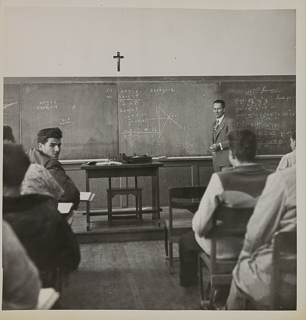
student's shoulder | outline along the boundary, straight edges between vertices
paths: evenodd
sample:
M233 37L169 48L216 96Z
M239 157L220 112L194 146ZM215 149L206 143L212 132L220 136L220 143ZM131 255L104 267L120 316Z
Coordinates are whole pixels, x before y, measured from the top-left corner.
M45 168L49 170L51 169L52 171L52 169L60 171L63 171L64 173L64 170L61 163L59 163L61 162L55 159L50 158L46 161L45 166Z
M37 149L31 149L26 152L29 158L31 163L34 164L38 164L43 166L47 163L50 158L50 157L46 155Z

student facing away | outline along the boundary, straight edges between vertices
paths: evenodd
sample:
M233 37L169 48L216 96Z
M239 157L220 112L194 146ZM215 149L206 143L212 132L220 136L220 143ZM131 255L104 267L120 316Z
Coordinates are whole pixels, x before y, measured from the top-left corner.
M2 221L2 244L3 282L2 309L5 310L20 310L35 309L37 305L41 285L38 270L28 256L25 250L10 226L6 221Z
M57 271L59 267L65 273L74 270L78 267L80 260L80 254L78 242L70 227L58 211L54 205L54 200L50 195L34 194L20 195L20 186L25 174L28 169L30 162L21 145L12 143L3 143L3 219L8 222L26 250L30 258L38 268L43 288L55 287Z
M275 236L277 232L284 231L297 231L296 186L296 164L283 170L277 171L269 176L265 187L262 194L257 203L253 214L249 220L242 250L239 257L238 262L233 272L233 278L230 292L227 303L228 310L238 310L244 308L245 297L250 296L260 310L271 309L272 305L272 291L271 284L273 272L272 259ZM296 274L284 274L279 284L280 294L285 296L282 300L284 301L283 309L296 309Z
M290 135L290 146L292 150L293 151L287 154L282 157L280 162L277 168L277 170L282 170L286 168L290 167L296 164L296 131L292 131Z
M213 174L205 192L201 200L198 210L193 217L192 224L193 231L186 234L181 237L179 243L180 267L180 284L185 287L198 284L198 262L197 258L198 252L204 251L210 255L210 240L209 235L212 225L212 217L217 205L216 196L222 196L224 191L238 191L248 194L245 196L256 198L261 194L266 182L267 177L274 171L265 169L261 164L253 162L256 154L257 146L257 140L255 134L251 131L246 129L240 130L235 129L228 134L229 146L229 160L233 166L233 168ZM217 254L217 259L230 259L237 258L240 252L243 239L234 242L229 239L224 239L218 243Z

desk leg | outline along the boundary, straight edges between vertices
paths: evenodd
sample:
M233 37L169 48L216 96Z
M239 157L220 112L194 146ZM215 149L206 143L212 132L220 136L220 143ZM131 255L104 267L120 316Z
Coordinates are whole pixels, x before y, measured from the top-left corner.
M107 193L107 197L108 213L108 227L111 227L112 225L112 204L111 189L112 185L111 187L111 177L109 177L109 192Z
M139 202L138 200L138 198L136 195L135 200L135 204L136 212L139 213L139 207L140 205L142 209L142 201L141 197ZM138 186L138 183L137 176L135 176L135 187L137 190ZM138 216L142 216L141 214Z
M153 176L152 177L152 207L154 212L152 216L152 219L156 219L155 220L159 227L160 225L160 209L159 190L159 176L158 167L155 171L155 175Z
M88 201L86 203L86 231L90 231L90 205ZM86 192L89 192L89 180L88 173L86 170Z
M86 201L86 231L90 231L90 206L89 201Z

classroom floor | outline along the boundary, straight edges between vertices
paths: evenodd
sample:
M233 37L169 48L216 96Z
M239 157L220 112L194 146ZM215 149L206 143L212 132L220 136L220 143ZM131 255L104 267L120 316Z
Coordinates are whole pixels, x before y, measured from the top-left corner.
M70 274L67 282L64 282L61 300L62 309L86 310L200 310L200 298L198 286L184 288L179 285L178 262L174 264L174 274L170 275L165 259L164 241L137 241L135 242L125 242L96 244L81 244L81 262L78 270Z
M126 220L120 220L114 221L112 227L108 226L106 215L92 216L91 217L90 231L86 231L86 217L83 211L79 211L75 215L71 226L74 233L77 235L79 243L97 243L131 241L158 240L164 239L164 220L168 218L168 207L163 207L160 216L160 225L158 226L154 219L152 221L152 214L144 214L141 222L136 219ZM187 210L183 210L175 209L175 213L177 217L190 217L192 220L193 214Z
M168 217L168 208L164 207L161 213L161 223L160 227L152 219L152 214L144 214L141 224L136 220L122 220L114 222L113 227L108 227L107 216L91 216L91 230L86 232L86 216L81 212L76 213L71 226L77 237L80 244L81 254L81 262L77 271L71 273L63 283L63 289L61 297L62 309L77 310L200 310L200 295L198 286L184 288L179 285L179 262L174 262L174 272L171 276L165 257L164 236L164 227L162 221ZM181 216L193 216L189 211L179 210L175 213ZM178 246L174 244L174 253L178 258Z

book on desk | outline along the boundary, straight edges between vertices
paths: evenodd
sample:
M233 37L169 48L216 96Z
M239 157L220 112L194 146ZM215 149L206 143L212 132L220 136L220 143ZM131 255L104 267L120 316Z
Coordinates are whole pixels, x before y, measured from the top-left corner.
M95 195L94 193L90 192L80 192L80 201L83 202L89 201L90 202L94 199Z
M68 215L72 210L73 204L72 202L59 202L57 208L60 213L64 215Z

